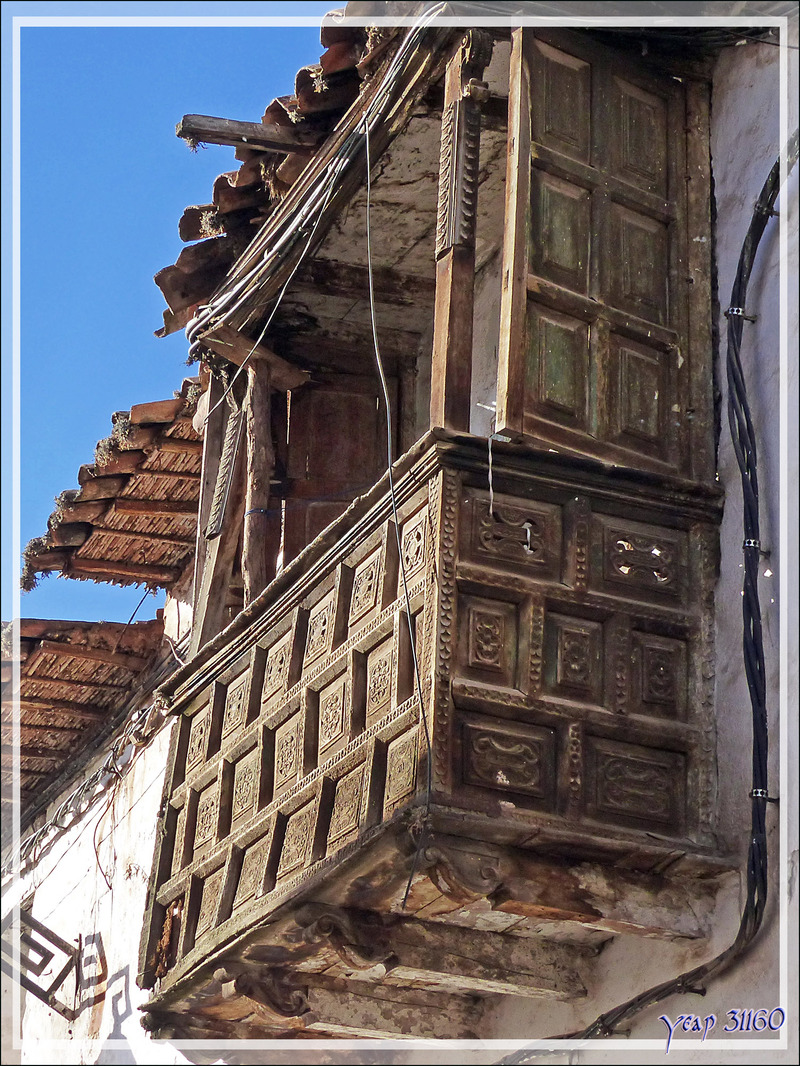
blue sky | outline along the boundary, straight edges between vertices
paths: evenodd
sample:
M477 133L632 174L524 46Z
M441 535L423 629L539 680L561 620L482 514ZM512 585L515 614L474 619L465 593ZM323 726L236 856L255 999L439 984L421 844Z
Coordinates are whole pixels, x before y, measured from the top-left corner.
M175 125L186 112L258 121L272 97L292 92L296 70L320 55L318 21L332 3L50 3L3 3L3 10L3 555L3 618L10 617L18 563L11 546L11 336L12 16L281 16L314 18L316 25L229 27L24 26L20 28L21 478L20 545L44 533L55 495L76 486L78 466L92 460L95 443L111 431L111 413L142 402L170 397L187 374L185 337L154 338L165 304L151 277L174 260L182 247L176 227L185 206L209 201L214 177L238 166L231 148L212 146L193 153L174 134ZM20 601L22 617L128 620L143 591L47 577ZM137 618L151 617L162 596L144 603Z

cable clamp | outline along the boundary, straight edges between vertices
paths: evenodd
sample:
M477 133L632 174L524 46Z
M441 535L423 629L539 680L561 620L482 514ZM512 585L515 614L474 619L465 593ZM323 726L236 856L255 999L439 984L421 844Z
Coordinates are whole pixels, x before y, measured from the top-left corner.
M753 538L746 538L743 542L742 546L743 550L750 548L755 549L760 551L761 545L760 540Z
M764 799L768 802L775 803L779 803L778 799L769 795L767 789L755 788L749 792L749 798L757 798Z
M740 307L729 307L724 313L725 317L729 318L732 317L740 317L754 323L757 319L757 316L753 316L746 314L744 308Z

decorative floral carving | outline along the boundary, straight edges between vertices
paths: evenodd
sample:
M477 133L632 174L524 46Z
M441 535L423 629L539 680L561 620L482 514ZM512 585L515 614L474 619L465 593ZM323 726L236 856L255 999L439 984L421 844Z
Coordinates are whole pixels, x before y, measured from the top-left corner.
M312 661L328 649L332 626L333 612L334 603L329 598L324 604L313 611L309 619L308 634L305 657L306 663Z
M215 835L217 816L217 799L215 789L208 789L202 794L198 803L195 839L195 849L211 839Z
M234 902L234 909L252 897L259 895L264 878L268 856L270 837L266 835L246 850L243 858L241 872Z
M411 526L404 531L402 542L402 557L407 579L424 564L425 546L424 512Z
M340 780L337 784L330 824L328 838L329 845L358 827L360 804L364 772L363 765Z
M471 666L501 669L505 630L504 617L498 613L473 608L470 612L469 662Z
M208 712L195 715L192 721L188 746L186 764L187 770L191 768L205 757L205 753L208 730Z
M270 649L267 656L265 673L264 696L268 697L280 689L284 688L287 683L291 642L291 635L289 634Z
M671 704L676 703L675 651L661 646L645 645L643 649L642 692L642 698L645 702Z
M253 760L237 765L234 784L232 803L232 818L236 819L249 812L253 807L255 799L257 768Z
M543 517L529 511L506 505L496 506L490 511L487 504L480 517L478 536L481 547L491 554L517 559L522 558L529 562L546 562L546 523Z
M562 628L559 634L559 645L558 678L560 684L581 688L589 687L591 679L591 641L589 633Z
M385 795L387 812L397 806L414 789L416 773L417 743L416 731L403 736L393 741L388 747Z
M283 876L295 869L306 864L311 845L311 836L315 812L314 804L308 804L289 818L286 829L278 872L278 877Z
M246 686L246 682L238 684L235 688L228 689L222 727L222 735L225 736L232 732L240 726L244 719Z
M319 750L323 751L342 735L344 728L344 711L345 689L344 683L340 683L331 691L320 695L319 712Z
M376 606L377 601L380 558L378 553L374 553L356 569L354 578L349 617L349 621L351 625Z
M201 903L196 926L196 937L198 938L215 924L224 877L224 867L221 867L206 878L203 884Z
M277 736L275 759L275 772L276 784L282 783L296 774L298 759L298 724L296 720L291 726Z
M372 716L383 708L389 702L391 693L392 667L393 654L391 648L378 655L373 654L368 661L367 698L367 717Z

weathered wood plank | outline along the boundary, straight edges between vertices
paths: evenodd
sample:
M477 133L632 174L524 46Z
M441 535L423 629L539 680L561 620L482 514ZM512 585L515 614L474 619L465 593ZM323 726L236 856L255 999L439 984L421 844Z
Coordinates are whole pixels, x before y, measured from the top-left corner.
M105 649L49 640L43 640L39 646L43 654L53 654L63 657L68 657L105 663L133 672L142 670L148 665L149 659L129 653L119 652L113 652Z
M271 363L264 361L248 364L248 389L245 404L246 421L247 481L242 547L242 573L244 584L244 606L248 605L266 586L269 576L267 556L268 513L271 481L275 470L275 454L272 439L271 408Z
M529 74L523 53L523 30L518 28L512 34L512 45L508 110L508 144L505 227L503 246L502 283L496 424L499 431L521 431L523 420L524 392L524 359L520 357L524 350L526 310L526 282L528 266L527 243L529 223L530 157L530 97Z
M195 517L197 513L197 501L178 501L141 499L130 497L119 497L114 502L113 508L115 513L121 515L143 515L162 516L166 515Z
M467 79L482 75L484 63L480 47L461 43L449 61L446 74L440 161L436 277L431 388L431 425L469 432L470 415L475 258L475 240L480 132L480 112L477 104L464 89Z
M222 531L207 543L205 558L197 601L197 613L194 617L190 650L190 657L222 628L228 590L242 530L245 502L243 449L237 455Z
M174 421L185 404L182 397L134 405L130 410L129 417L131 425L138 425L152 423L168 423Z
M170 584L179 579L181 571L177 568L144 564L128 564L112 560L92 559L86 559L73 556L69 566L71 577L82 573L91 576L112 575L116 577L125 578L144 583L161 585Z
M2 755L13 755L17 753L21 759L47 759L57 761L68 753L67 752L50 748L44 748L28 745L21 745L17 747L13 745L7 745L3 744L1 750Z
M56 715L66 714L82 720L99 722L106 721L111 713L107 710L94 708L85 704L76 702L38 697L21 696L19 702L20 708L40 712L50 712Z
M125 486L128 480L128 476L112 476L108 477L94 477L82 484L78 498L80 502L112 499L118 495Z
M191 143L207 143L225 145L246 145L251 148L288 152L298 152L311 153L324 138L324 134L297 130L276 125L234 120L202 115L185 115L176 127L176 136Z

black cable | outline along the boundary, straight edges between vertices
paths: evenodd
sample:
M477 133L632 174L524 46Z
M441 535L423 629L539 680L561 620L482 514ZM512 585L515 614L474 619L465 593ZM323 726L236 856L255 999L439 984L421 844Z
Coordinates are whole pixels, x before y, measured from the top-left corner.
M649 989L598 1017L583 1030L544 1039L551 1040L581 1040L614 1035L622 1022L677 993L705 994L705 983L720 973L746 950L760 929L766 905L768 864L766 829L768 737L766 699L765 667L758 585L758 569L761 555L756 440L741 361L741 343L746 311L745 298L757 250L781 186L780 156L773 166L759 196L742 246L728 310L727 347L728 413L730 432L742 482L744 575L743 584L743 658L751 706L752 738L751 824L746 873L747 894L736 938L728 948L706 963ZM505 1066L527 1062L543 1052L532 1049L523 1049L498 1061ZM798 130L794 131L785 149L788 175L798 157Z

